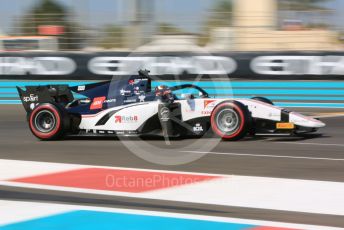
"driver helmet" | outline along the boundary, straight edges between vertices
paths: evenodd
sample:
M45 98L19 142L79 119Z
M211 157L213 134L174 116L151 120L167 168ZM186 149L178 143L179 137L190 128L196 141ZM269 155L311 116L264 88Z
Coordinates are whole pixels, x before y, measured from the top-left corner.
M165 85L160 85L156 87L155 88L155 95L158 96L165 96L171 94L171 91L169 87Z
M174 98L171 90L168 86L162 85L160 85L155 88L155 95L160 98L161 101L164 102L172 103L174 100Z

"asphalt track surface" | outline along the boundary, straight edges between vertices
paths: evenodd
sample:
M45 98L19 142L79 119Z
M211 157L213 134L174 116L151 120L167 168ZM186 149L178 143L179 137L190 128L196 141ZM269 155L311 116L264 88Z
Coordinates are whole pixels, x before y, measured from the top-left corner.
M195 161L187 164L170 166L149 163L129 151L121 141L110 138L72 138L62 141L43 142L36 139L29 130L26 122L24 109L19 105L1 105L0 110L0 159L7 159L67 163L155 169L197 172L271 177L328 181L344 182L344 116L325 118L321 119L328 125L320 132L323 134L297 138L291 137L249 138L236 142L220 142L210 153ZM90 194L81 194L57 191L29 189L0 186L0 199L7 199L37 201L48 201L88 205L155 210L254 219L344 227L344 221L342 216L325 215L234 207L163 201ZM162 148L166 147L164 139L147 139L148 143ZM173 147L186 146L193 140L171 140ZM338 112L321 109L320 112Z

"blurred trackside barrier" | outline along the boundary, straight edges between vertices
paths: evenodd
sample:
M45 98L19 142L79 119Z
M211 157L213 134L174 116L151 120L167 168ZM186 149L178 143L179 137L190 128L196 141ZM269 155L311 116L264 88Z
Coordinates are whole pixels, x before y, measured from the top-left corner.
M246 98L250 98L254 96L264 96L274 101L277 105L285 107L306 107L329 108L344 108L344 81L204 81L200 82L186 81L153 81L153 87L162 84L170 86L183 83L191 83L202 87L209 93L211 97L223 97ZM20 104L20 102L15 86L23 87L27 85L65 84L69 84L70 86L87 84L94 81L0 81L0 104ZM178 91L175 93L179 96L187 91ZM195 93L197 92L189 91L186 93ZM77 99L79 96L75 95Z
M120 76L137 73L137 69L149 69L152 75L164 80L172 79L191 80L202 77L202 79L211 78L254 80L337 80L344 80L344 52L228 52L206 53L184 52L138 52L134 53L126 52L9 52L0 54L0 79L7 80L101 80L111 79L115 76Z
M344 108L344 52L224 52L208 54L198 54L190 52L159 52L140 53L118 52L99 52L95 53L73 52L9 52L0 54L0 104L16 104L20 103L15 86L62 83L73 85L85 84L92 81L108 80L130 74L135 74L139 68L149 69L153 78L160 81L153 84L166 84L171 85L176 84L180 81L197 84L206 89L212 97L220 97L249 98L253 96L265 96L285 107L303 107ZM193 82L201 77L201 81ZM180 95L184 92L176 92Z

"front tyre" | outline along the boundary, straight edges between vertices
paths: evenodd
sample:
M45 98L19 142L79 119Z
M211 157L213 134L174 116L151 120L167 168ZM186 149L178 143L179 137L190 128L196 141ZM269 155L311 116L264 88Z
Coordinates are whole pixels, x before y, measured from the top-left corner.
M214 133L219 136L223 139L232 141L241 139L247 134L250 127L251 117L249 112L246 106L239 102L235 101L227 101L229 102L224 102L216 106L213 111L211 115L211 126Z
M46 103L39 105L30 113L29 118L29 126L32 133L38 138L42 140L55 140L60 138L63 136L64 132L65 119L63 111L59 106L49 103Z

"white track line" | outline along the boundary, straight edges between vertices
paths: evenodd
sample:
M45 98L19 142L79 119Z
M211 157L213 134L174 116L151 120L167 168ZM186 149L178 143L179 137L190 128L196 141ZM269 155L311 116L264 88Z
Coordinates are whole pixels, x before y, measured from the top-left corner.
M317 114L310 116L313 118L330 118L343 117L344 115L344 113L325 113L320 114L317 115Z
M172 188L153 191L146 193L155 199L168 199L176 201L227 206L286 211L333 215L344 215L344 183L338 182L313 181L309 180L272 178L264 177L238 176L230 176L226 178L213 180L202 183L198 183Z
M233 153L215 152L211 152L193 151L182 151L180 152L191 153L207 154L218 155L239 156L250 157L255 157L274 158L280 158L295 159L314 160L334 161L344 161L344 158L325 158L315 157L297 156L279 155L273 155L259 154L255 154L237 153Z
M70 207L58 205L54 205L52 206L47 203L31 202L22 202L16 201L0 200L0 205L1 209L6 211L1 213L0 220L0 230L2 225L12 224L14 223L26 221L33 219L40 218L53 215L57 215L72 210Z
M83 166L72 164L49 163L41 162L28 161L12 160L6 160L0 159L0 181L3 180L18 178L23 177L27 177L42 174L47 174L62 171L74 170L79 168Z
M25 177L43 174L52 173L69 170L72 170L80 168L99 168L116 169L131 170L147 172L148 171L153 172L172 173L176 173L196 175L221 176L228 176L228 174L207 173L184 171L180 171L162 170L146 168L119 167L96 165L77 164L67 163L43 162L36 161L18 160L0 159L0 180L6 180L15 179L21 177Z
M314 116L310 116L313 118L331 118L344 117L344 114L340 114L342 115L328 115Z
M333 146L344 147L344 144L337 144L325 143L321 143L305 142L276 142L279 143L288 144L303 145L308 145L323 146Z
M63 212L78 210L83 210L105 212L139 215L155 216L186 219L208 221L212 221L230 223L247 224L251 225L266 226L295 229L318 230L338 230L341 228L300 224L285 223L281 222L270 221L254 220L237 218L233 218L210 216L191 214L186 214L166 212L148 211L144 210L126 209L114 208L98 207L74 205L50 203L28 202L9 201L0 200L0 206L7 210L14 210L16 211L3 213L2 217L6 217L1 221L0 219L0 225L9 224L34 218L56 214ZM18 211L23 210L21 212L22 216L18 215Z

